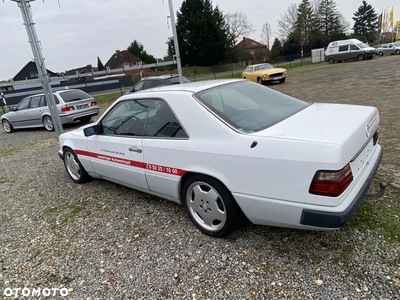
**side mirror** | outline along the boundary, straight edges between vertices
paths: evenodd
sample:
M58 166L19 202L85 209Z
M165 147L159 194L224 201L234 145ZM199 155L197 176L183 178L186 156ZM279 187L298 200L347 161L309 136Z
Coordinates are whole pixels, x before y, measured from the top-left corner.
M18 110L14 107L8 107L9 111L12 112L12 111L16 111Z
M87 127L83 129L84 133L85 136L87 137L98 134L100 131L101 125L99 124L95 124L95 125L88 127Z

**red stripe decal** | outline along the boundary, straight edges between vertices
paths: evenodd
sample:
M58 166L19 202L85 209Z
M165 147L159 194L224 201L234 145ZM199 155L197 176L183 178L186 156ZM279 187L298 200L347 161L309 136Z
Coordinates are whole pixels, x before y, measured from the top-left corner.
M90 157L111 162L130 166L135 167L146 169L151 171L182 176L187 171L179 169L160 165L156 164L151 164L132 160L121 158L111 156L82 150L74 150L77 155L87 156Z

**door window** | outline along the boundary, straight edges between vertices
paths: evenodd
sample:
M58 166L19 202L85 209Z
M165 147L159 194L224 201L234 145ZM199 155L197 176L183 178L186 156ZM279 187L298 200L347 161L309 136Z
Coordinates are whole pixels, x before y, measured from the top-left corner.
M350 50L357 50L355 51L361 50L355 45L350 45Z
M28 109L29 105L30 98L26 98L24 99L18 104L16 108L17 110L21 110Z
M34 96L31 98L30 107L31 108L35 108L40 107L40 103L42 98L44 97L42 96Z
M154 100L151 106L146 124L146 129L144 135L148 137L153 137L176 138L188 138L185 132L170 108L164 101L160 100Z
M144 131L144 126L151 102L151 100L128 100L119 103L112 109L102 121L101 126L101 133L107 135L113 135L142 136Z
M339 50L339 52L343 52L348 51L348 45L344 45L346 46L339 46L338 52Z

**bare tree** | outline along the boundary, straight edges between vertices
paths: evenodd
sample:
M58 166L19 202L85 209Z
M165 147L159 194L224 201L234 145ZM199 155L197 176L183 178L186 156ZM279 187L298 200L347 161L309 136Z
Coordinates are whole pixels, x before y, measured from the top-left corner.
M292 31L295 24L297 20L297 13L298 5L295 3L291 3L288 7L286 11L282 14L281 15L279 20L278 21L278 29L277 34L279 38L282 43L287 39L289 35Z
M226 22L228 26L229 33L230 33L232 38L237 42L238 42L239 38L243 36L245 36L254 31L252 24L248 21L247 16L245 13L241 12L236 12L232 14L226 14L225 17Z
M267 45L268 51L270 48L270 44L272 33L271 27L269 23L265 23L263 26L261 34L261 38L263 42Z

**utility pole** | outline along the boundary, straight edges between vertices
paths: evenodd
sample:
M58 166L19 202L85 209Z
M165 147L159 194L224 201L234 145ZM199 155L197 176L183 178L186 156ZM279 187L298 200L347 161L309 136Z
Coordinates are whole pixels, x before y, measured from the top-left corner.
M17 3L23 17L24 23L26 29L36 65L38 71L38 75L39 79L42 83L43 88L45 96L51 115L54 128L58 136L63 133L63 128L60 120L50 84L50 77L47 71L45 64L44 59L42 55L31 14L31 7L29 2L36 1L34 0L10 0Z
M175 16L173 8L172 0L168 0L169 2L169 6L171 22L172 29L173 33L174 45L176 58L178 71L180 83L182 84L183 82L182 70L180 57L179 46L177 36L175 20Z

